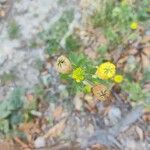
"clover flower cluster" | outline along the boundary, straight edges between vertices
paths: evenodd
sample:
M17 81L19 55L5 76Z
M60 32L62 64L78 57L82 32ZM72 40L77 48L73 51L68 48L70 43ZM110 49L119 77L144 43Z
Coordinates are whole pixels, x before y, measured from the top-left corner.
M56 64L56 68L59 73L65 74L69 74L70 76L77 84L82 82L85 86L84 91L88 93L90 93L92 88L92 90L93 92L96 97L99 98L101 97L101 100L104 100L107 95L107 98L110 94L110 93L106 87L104 85L100 84L93 86L87 82L86 81L86 73L85 69L79 66L75 68L73 68L71 63L69 59L68 58L64 56L60 56L57 60ZM123 80L123 76L118 74L116 74L116 67L113 63L109 62L104 62L97 67L95 71L95 77L100 79L103 80L111 80L115 82L117 84L121 83Z

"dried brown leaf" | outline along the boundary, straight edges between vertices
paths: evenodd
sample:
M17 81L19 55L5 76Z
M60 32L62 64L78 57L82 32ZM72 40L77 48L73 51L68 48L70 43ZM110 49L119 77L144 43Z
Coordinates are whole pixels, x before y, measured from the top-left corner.
M146 122L150 122L150 110L149 109L145 109L144 112L143 116L143 120Z
M89 106L91 111L92 110L93 111L96 107L96 102L92 95L90 94L86 94L84 97L84 99L87 103Z
M150 47L145 47L143 50L144 54L142 54L143 69L144 68L149 68L150 64Z
M143 44L150 42L150 35L145 35L142 40L141 43L145 43Z
M91 149L94 150L106 150L106 147L100 144L95 144L91 146Z
M34 100L34 97L32 93L28 93L30 94L26 94L26 96L27 100L31 102L32 101Z
M27 144L22 141L22 140L17 137L14 138L14 139L16 143L20 145L22 148L23 149L27 150L31 150Z
M86 103L84 105L85 110L86 109L88 110L86 111L93 112L95 113L97 110L94 108L90 107L90 105Z
M30 129L34 126L33 122L26 122L28 123L23 123L19 126L19 130L25 132L25 133L29 132Z
M89 48L86 48L84 52L89 58L94 60L98 57L98 53L94 50L92 48L88 47Z
M137 49L135 48L129 48L128 53L130 55L135 55L137 53Z
M101 32L101 34L98 38L98 42L102 45L103 45L107 44L107 40L103 34Z
M66 118L62 120L50 129L49 130L43 137L45 138L52 137L56 137L60 135L63 131L65 127L66 119Z
M129 56L124 55L126 56L123 56L119 59L117 63L117 67L119 68L123 67L124 63L127 61L128 57Z
M40 134L41 132L41 131L38 124L31 122L26 122L28 123L24 123L19 126L19 130L24 132L26 134L28 142L31 143L32 143L33 136L36 134Z
M9 140L7 141L0 141L0 150L17 150L15 149L20 150L18 146L19 145L14 144L14 142Z

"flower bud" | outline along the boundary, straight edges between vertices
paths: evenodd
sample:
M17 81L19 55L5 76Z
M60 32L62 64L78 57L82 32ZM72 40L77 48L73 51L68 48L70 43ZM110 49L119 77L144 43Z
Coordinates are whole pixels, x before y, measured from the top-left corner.
M110 92L107 87L101 84L97 84L99 85L95 85L92 89L94 96L99 100L103 101L107 100L110 96Z
M70 73L72 71L72 67L71 63L68 58L62 55L57 59L56 66L55 64L56 69L59 73L66 74Z

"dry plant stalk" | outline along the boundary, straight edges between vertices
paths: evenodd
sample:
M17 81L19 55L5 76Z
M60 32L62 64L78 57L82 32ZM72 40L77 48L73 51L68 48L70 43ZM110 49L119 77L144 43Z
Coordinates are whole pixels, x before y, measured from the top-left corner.
M60 135L64 129L65 128L66 118L65 118L62 120L54 126L51 128L50 127L49 131L42 137L46 139L49 137L55 137Z

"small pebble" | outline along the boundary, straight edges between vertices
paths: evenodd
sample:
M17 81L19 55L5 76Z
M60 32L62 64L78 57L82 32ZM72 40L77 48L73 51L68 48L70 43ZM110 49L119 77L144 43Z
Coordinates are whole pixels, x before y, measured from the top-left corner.
M36 148L40 148L45 147L46 143L45 139L42 137L38 137L34 142L35 149Z
M7 0L0 0L0 4L5 4Z
M120 118L121 120L121 112L119 108L113 107L112 107L110 111L108 113L108 117L110 121L110 124L115 125L119 120Z

